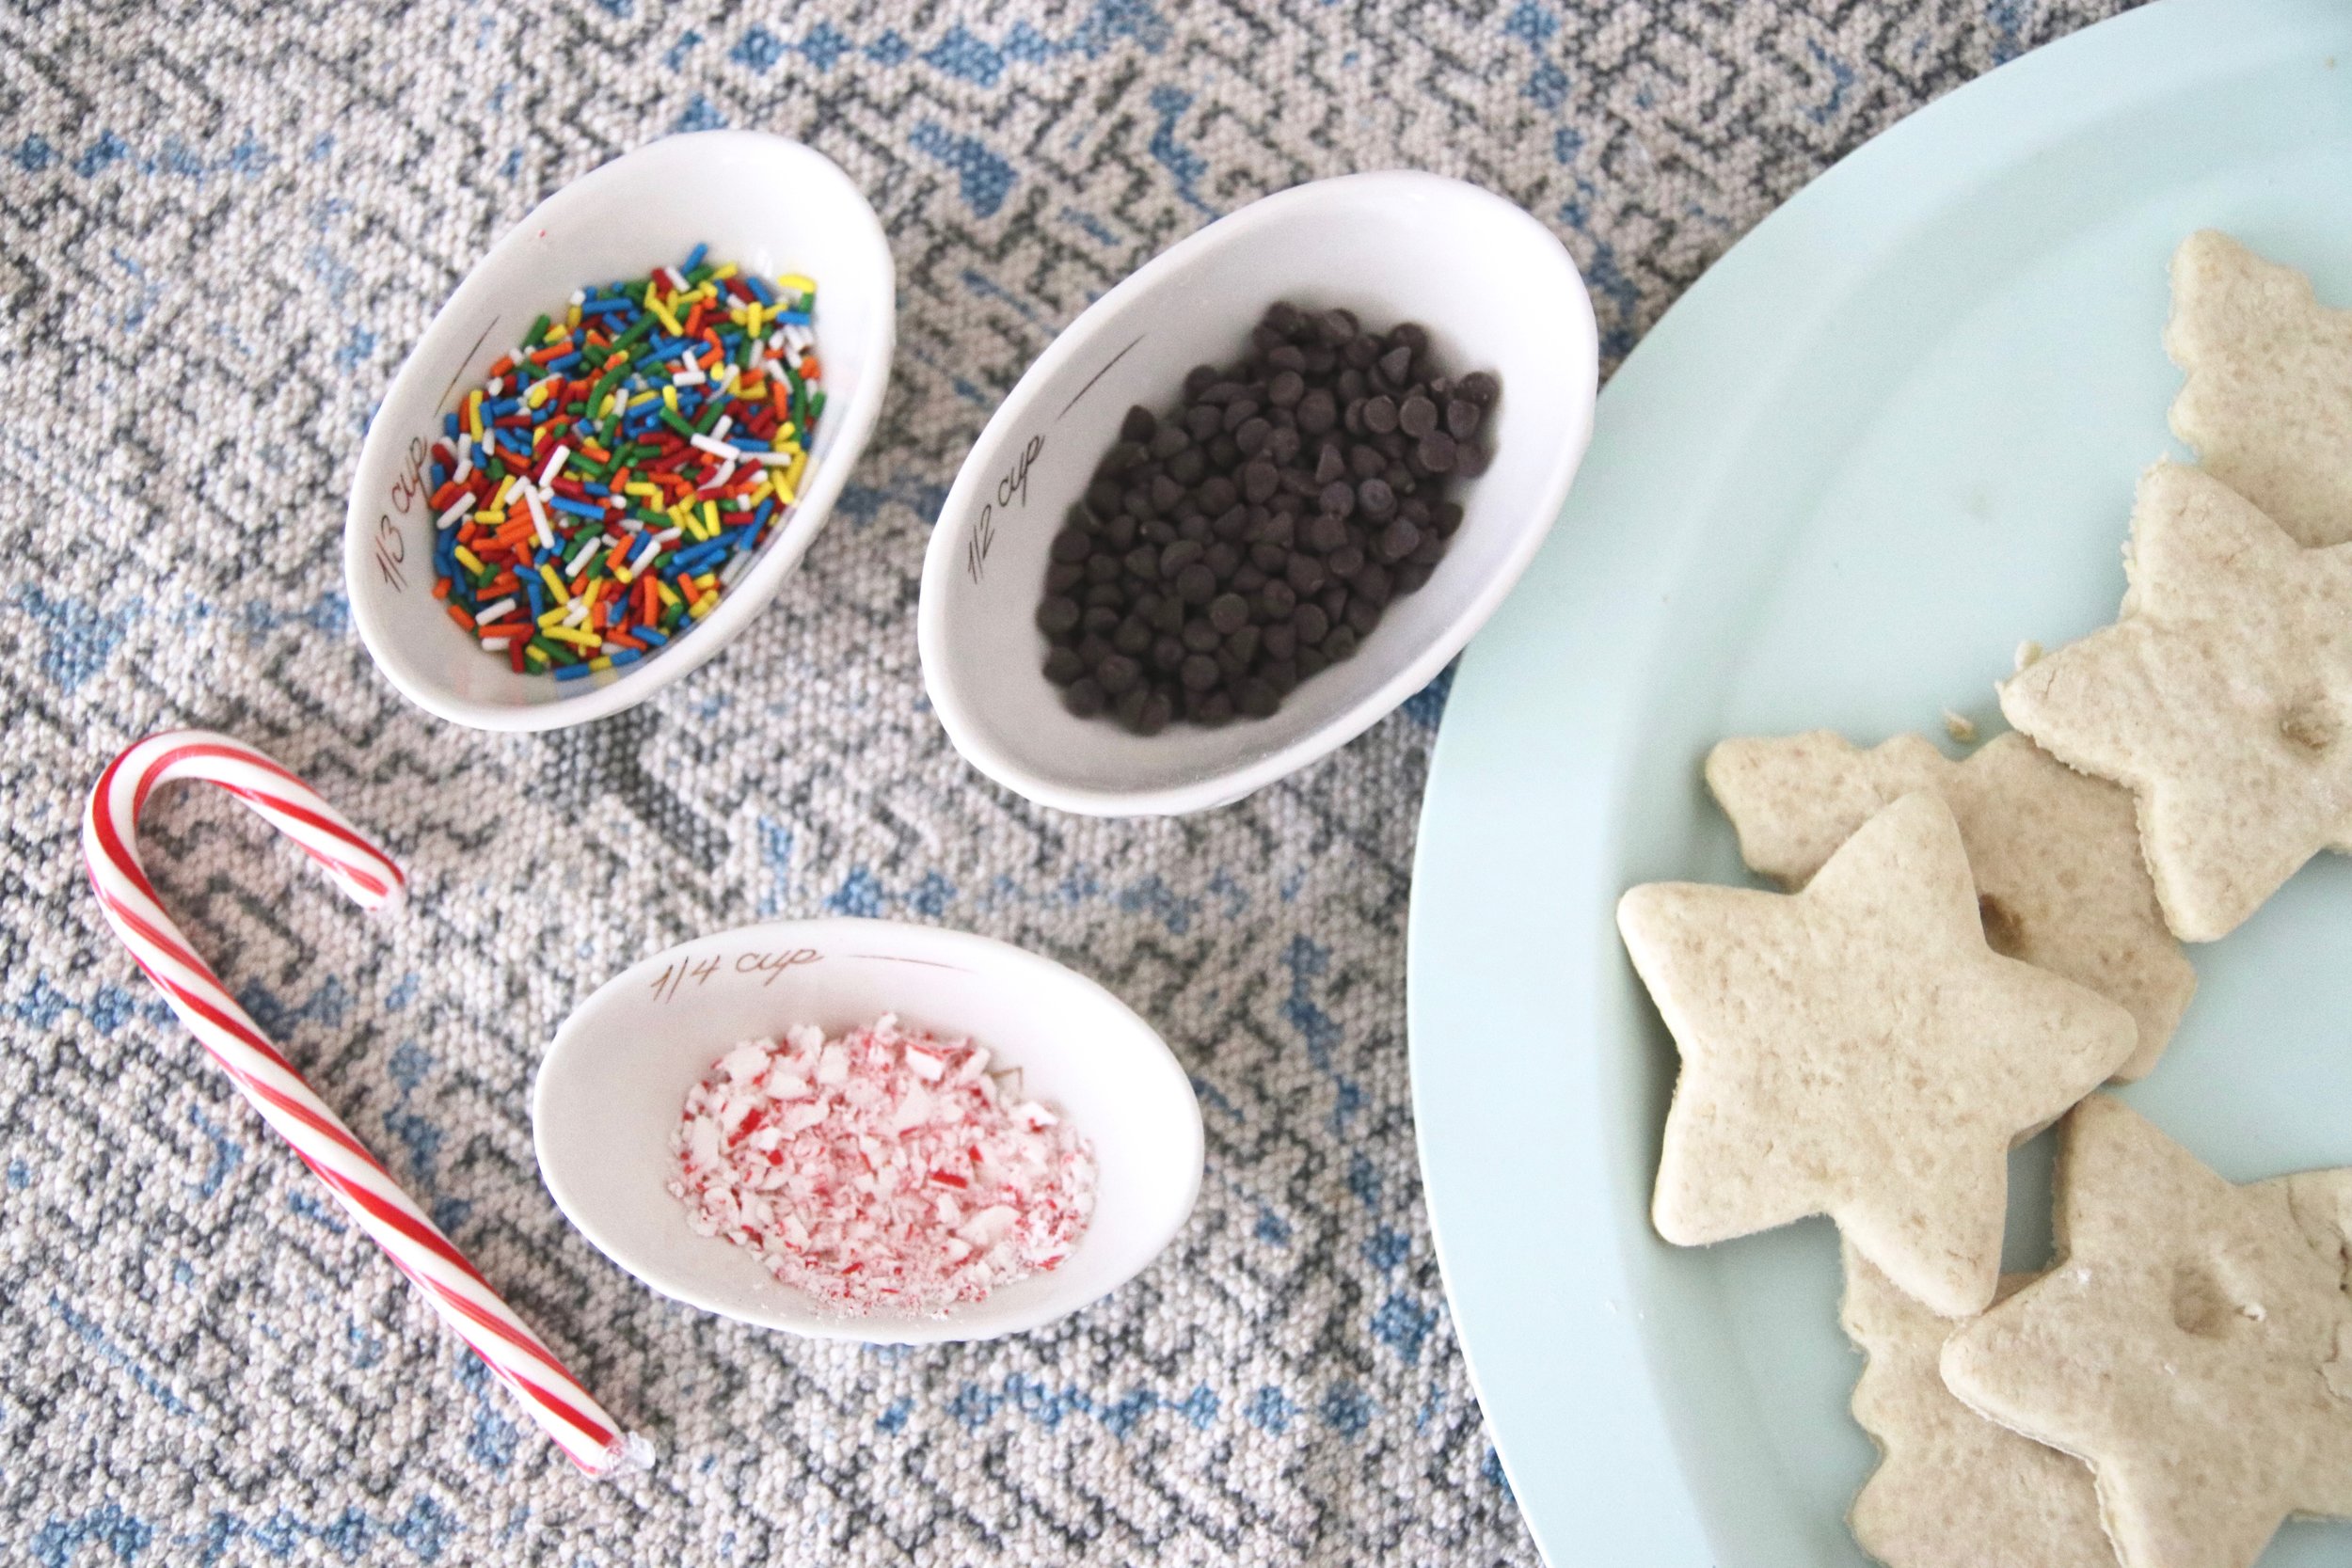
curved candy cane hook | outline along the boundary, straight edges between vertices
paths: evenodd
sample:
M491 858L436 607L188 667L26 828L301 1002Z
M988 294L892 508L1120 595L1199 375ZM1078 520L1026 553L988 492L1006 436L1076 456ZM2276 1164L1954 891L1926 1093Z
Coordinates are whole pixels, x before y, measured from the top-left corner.
M581 1466L596 1476L643 1465L650 1453L643 1439L624 1433L307 1084L233 999L162 908L140 863L135 835L137 814L155 786L179 779L201 780L226 788L308 851L357 903L376 909L398 897L405 882L399 868L294 775L260 752L222 735L175 730L150 736L124 752L103 773L89 799L82 834L88 873L106 918L183 1022L214 1054L255 1108L289 1143L448 1323L520 1398L534 1419Z

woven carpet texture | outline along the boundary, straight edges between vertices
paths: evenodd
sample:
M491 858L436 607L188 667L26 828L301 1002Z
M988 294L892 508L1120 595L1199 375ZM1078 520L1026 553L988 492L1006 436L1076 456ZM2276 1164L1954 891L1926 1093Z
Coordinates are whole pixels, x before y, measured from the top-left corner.
M1561 234L1590 279L1609 368L1737 236L1840 155L1941 92L2114 8L2105 0L1496 0L716 4L255 0L169 8L33 0L0 10L0 1538L30 1563L1532 1564L1535 1560L1464 1372L1421 1203L1406 1085L1404 937L1413 832L1444 679L1337 756L1232 808L1182 821L1088 821L1032 807L967 769L924 705L913 630L920 559L948 483L995 401L1086 304L1168 244L1268 191L1346 170L1419 166L1504 192ZM480 735L426 718L375 674L350 625L340 565L343 502L371 408L438 306L489 242L560 184L656 136L722 125L802 137L844 166L882 214L899 266L900 343L882 427L800 575L722 657L624 716L546 736ZM832 911L946 924L1024 942L1099 977L1161 1028L1197 1084L1208 1134L1200 1209L1167 1256L1115 1296L1047 1330L999 1343L892 1352L803 1343L701 1315L638 1288L561 1221L531 1157L528 1085L557 1022L603 978L665 944L761 917ZM178 723L220 728L274 752L405 862L412 896L381 917L358 912L270 831L215 790L169 791L149 808L145 842L162 891L252 1013L586 1384L660 1449L651 1472L605 1486L577 1474L232 1091L103 927L78 863L77 812L100 768L140 734Z

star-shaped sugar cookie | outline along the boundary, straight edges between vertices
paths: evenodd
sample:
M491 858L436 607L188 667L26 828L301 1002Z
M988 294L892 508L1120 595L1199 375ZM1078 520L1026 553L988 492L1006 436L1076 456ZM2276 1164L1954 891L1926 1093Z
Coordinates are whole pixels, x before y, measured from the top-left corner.
M2352 540L2352 312L2321 306L2304 274L2260 257L2225 234L2204 230L2185 240L2172 258L2172 310L2165 334L2165 347L2185 378L2169 414L2173 432L2197 451L2201 466L2267 514L2300 543L2320 547Z
M1619 901L1619 931L1681 1054L1653 1202L1653 1223L1668 1242L1698 1245L1769 1228L1813 1213L1830 1214L1854 1247L1905 1291L1946 1317L1980 1311L1994 1294L2005 1215L2008 1150L2018 1138L2048 1123L2108 1076L2131 1053L2136 1033L2128 1012L2071 981L1993 952L1984 941L1965 850L1949 808L1932 793L1914 792L1892 803L1853 834L1798 895L1680 883L1639 885Z
M2126 1007L2137 1025L2137 1045L2115 1076L2127 1082L2145 1075L2159 1058L2196 987L2196 973L2165 924L2138 850L2132 799L2122 788L2069 769L2018 734L2002 735L1957 763L1921 736L1899 736L1865 752L1830 731L1782 737L1730 739L1716 746L1707 761L1706 780L1737 831L1748 866L1796 889L1871 815L1904 793L1924 788L1937 793L1955 814L1976 881L1984 932L1994 950L2074 980Z
M1955 1326L1911 1300L1848 1246L1841 1323L1868 1359L1852 1395L1852 1414L1879 1447L1883 1457L1850 1509L1849 1524L1860 1546L1890 1568L2116 1568L2116 1555L2101 1524L2091 1472L2078 1460L2020 1435L1971 1411L1944 1386L1938 1356ZM2001 1283L2011 1291L2030 1276L2010 1276Z
M2088 1460L2123 1568L2249 1568L2289 1514L2352 1515L2352 1304L2345 1223L2352 1214L2352 1171L2326 1172L2238 1187L2225 1181L2118 1101L2098 1095L2075 1110L2065 1130L2058 1178L2059 1260L2049 1273L1950 1338L1940 1361L1947 1386L1969 1405L2015 1431Z
M2352 845L2352 545L2305 549L2219 481L2194 468L2159 463L2140 480L2126 562L2130 586L2119 622L2030 664L1999 688L2004 715L2059 761L2122 784L2136 795L2142 849L2166 922L2184 941L2214 941L2233 930L2319 849Z

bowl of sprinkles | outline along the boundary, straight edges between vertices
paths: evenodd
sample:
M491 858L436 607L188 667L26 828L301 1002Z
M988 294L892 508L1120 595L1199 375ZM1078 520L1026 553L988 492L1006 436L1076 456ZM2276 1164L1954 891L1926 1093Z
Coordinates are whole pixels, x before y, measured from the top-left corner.
M397 689L441 718L486 729L535 730L580 722L637 703L719 652L777 592L818 532L880 412L894 340L895 275L880 222L847 176L818 153L791 141L748 132L672 136L607 165L559 191L490 249L420 341L370 426L347 515L344 566L355 618L369 652Z
M896 1344L979 1339L1038 1328L1116 1291L1165 1251L1191 1213L1203 1170L1203 1135L1198 1102L1186 1073L1151 1025L1097 983L1044 957L976 934L879 920L836 918L754 925L678 944L625 970L581 1002L559 1030L539 1069L532 1108L534 1153L557 1206L595 1246L657 1291L716 1314L814 1338Z

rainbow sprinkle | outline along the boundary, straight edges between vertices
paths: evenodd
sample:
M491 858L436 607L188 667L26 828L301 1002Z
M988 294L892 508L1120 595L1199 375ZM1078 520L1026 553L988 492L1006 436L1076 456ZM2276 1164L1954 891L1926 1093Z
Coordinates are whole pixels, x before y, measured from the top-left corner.
M698 245L681 266L575 293L561 320L544 317L443 420L443 439L432 446L431 504L437 519L435 590L452 619L516 671L576 679L640 661L707 615L791 510L808 477L810 446L825 403L812 332L817 285L789 274L771 281L708 261Z

